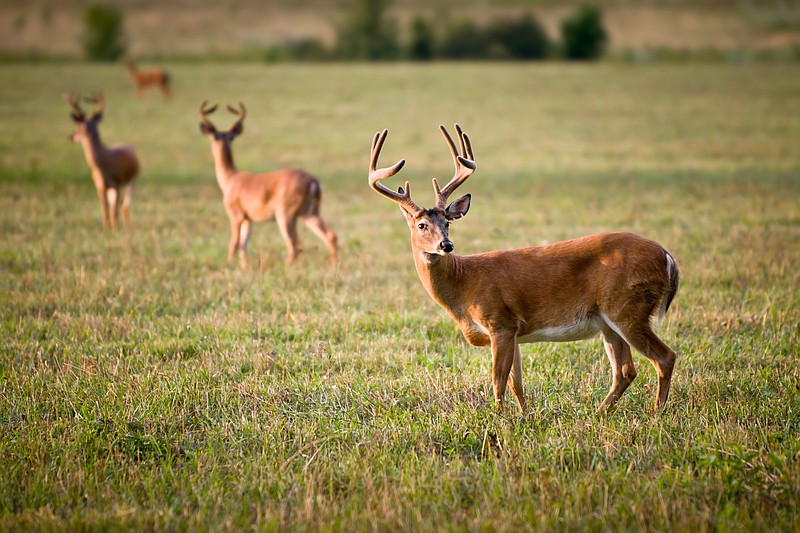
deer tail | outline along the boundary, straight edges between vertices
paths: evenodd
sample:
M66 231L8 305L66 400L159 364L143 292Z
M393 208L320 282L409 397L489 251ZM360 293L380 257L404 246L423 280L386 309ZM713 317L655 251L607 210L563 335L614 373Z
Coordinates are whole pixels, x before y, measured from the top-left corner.
M658 312L658 320L661 321L666 314L678 290L680 281L680 272L676 261L669 253L665 251L666 268L668 279L668 283L667 290L662 299L661 305Z

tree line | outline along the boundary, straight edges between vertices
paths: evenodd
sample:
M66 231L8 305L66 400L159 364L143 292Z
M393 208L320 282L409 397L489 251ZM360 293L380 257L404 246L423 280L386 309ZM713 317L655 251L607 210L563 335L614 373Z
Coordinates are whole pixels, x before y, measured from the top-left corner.
M442 29L429 18L419 14L412 18L403 39L395 23L387 14L392 0L353 0L347 15L337 27L336 42L328 46L320 39L311 37L285 41L271 46L261 54L262 59L269 61L381 61L402 60L423 61L438 60L540 60L557 57L573 60L592 60L601 57L608 39L599 8L591 5L582 5L560 22L560 42L553 42L533 13L526 12L516 16L493 20L483 26L468 18L455 19L445 24ZM86 59L100 61L116 61L126 54L123 13L113 4L85 6L83 44Z

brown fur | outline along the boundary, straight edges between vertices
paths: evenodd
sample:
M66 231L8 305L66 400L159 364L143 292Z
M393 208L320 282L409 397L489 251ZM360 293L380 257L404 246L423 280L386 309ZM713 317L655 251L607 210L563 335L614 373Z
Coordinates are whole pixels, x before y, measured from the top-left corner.
M137 69L136 64L132 61L127 61L127 68L129 77L136 88L140 96L144 95L150 86L157 87L165 98L171 98L170 80L170 76L168 72L162 69L153 69L145 71L141 71Z
M118 227L117 209L120 205L124 225L127 230L131 227L129 212L134 186L140 170L138 159L132 146L123 143L107 148L100 139L99 124L102 119L103 100L99 95L92 99L98 103L98 110L88 119L79 105L79 97L75 95L66 99L73 109L72 117L77 129L69 136L71 140L82 144L86 160L91 170L92 178L95 185L102 210L104 228L116 231Z
M292 263L301 250L297 233L296 224L299 218L304 220L308 228L327 244L333 265L338 264L337 237L320 216L320 208L322 197L322 187L317 179L302 169L284 169L266 173L256 173L238 170L234 163L230 144L243 130L244 109L243 105L239 120L228 130L220 133L206 117L215 108L205 109L205 103L201 108L201 132L210 139L217 180L223 195L223 202L231 224L231 236L227 259L231 262L238 248L241 264L246 267L246 256L252 222L275 219L288 249L286 264Z
M526 411L519 344L525 342L582 340L602 334L613 373L613 385L598 410L603 410L615 404L636 375L630 348L634 347L650 360L660 377L655 407L662 409L667 401L676 354L659 339L651 329L651 318L668 308L678 289L679 275L676 262L658 243L630 233L603 233L544 246L460 256L452 255L453 245L448 235L450 221L465 215L469 209L470 195L460 198L444 209L446 197L472 173L464 168L465 160L474 169L469 141L459 128L463 155L458 155L448 134L443 130L456 162L456 176L445 188L443 197L436 182L437 208L423 210L413 203L406 190L396 194L377 183L400 170L402 162L389 169L374 169L386 133L375 136L369 182L377 192L398 202L408 224L416 270L427 292L457 323L467 341L476 346L491 346L493 355L493 383L495 402L501 406L507 384L511 387L521 411Z

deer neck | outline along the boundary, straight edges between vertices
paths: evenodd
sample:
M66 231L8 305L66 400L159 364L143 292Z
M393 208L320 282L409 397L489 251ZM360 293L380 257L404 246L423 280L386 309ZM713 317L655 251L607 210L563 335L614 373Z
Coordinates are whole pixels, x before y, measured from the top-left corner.
M81 142L87 162L92 168L102 168L105 164L107 149L103 144L98 133L94 131L81 138Z
M456 318L460 317L463 313L459 297L462 291L459 289L463 286L464 270L459 257L453 254L443 255L429 254L414 249L414 256L415 266L419 277L428 294L441 306Z
M212 150L215 166L215 171L218 183L223 193L227 192L230 186L232 180L237 171L233 160L232 151L229 143L213 143Z

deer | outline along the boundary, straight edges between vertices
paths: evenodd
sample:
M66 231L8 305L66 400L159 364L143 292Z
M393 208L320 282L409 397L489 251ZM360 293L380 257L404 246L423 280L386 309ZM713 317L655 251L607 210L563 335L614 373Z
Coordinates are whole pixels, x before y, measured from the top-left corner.
M200 132L210 140L217 182L223 194L223 203L230 221L230 238L227 261L232 262L238 249L241 268L247 267L247 254L252 222L275 219L288 251L285 261L287 265L293 263L301 250L297 230L297 220L302 218L307 227L325 243L329 249L331 264L338 265L337 236L327 225L320 214L323 190L319 180L304 170L296 168L282 169L266 173L257 173L238 170L233 159L231 144L242 133L246 109L240 101L238 110L229 105L227 110L239 118L225 131L219 131L207 117L216 110L217 105L207 107L207 100L200 105Z
M423 209L411 199L409 181L395 191L380 183L401 170L405 163L403 158L391 167L377 168L379 156L388 134L386 128L373 136L368 178L370 187L377 193L398 204L410 230L411 246L416 271L427 293L456 323L469 344L480 347L491 347L494 403L502 410L506 387L510 386L520 413L528 413L523 386L520 343L585 340L601 334L612 371L612 385L597 411L601 413L614 406L637 375L632 357L631 346L643 354L652 364L659 376L654 411L664 410L667 401L676 355L653 331L651 321L655 315L663 319L678 290L679 270L674 257L657 243L635 234L623 232L596 234L546 245L457 256L449 236L450 223L467 215L472 195L467 194L447 204L449 198L477 169L470 139L456 123L459 148L443 125L439 127L450 150L455 166L454 176L443 188L433 179L435 207Z
M138 70L136 63L132 60L128 60L126 64L129 76L132 82L137 89L139 96L145 95L149 86L155 86L159 88L163 97L167 98L171 98L170 81L170 76L168 72L162 69L154 69L143 71Z
M89 117L80 106L80 95L76 94L64 95L64 99L71 109L71 117L77 127L68 139L76 143L81 143L86 160L91 170L92 177L102 209L103 228L117 232L118 227L117 206L121 207L122 217L125 229L130 231L131 227L129 211L134 189L140 170L139 162L133 147L128 144L117 144L107 148L101 140L98 128L103 116L105 103L101 92L84 99L95 105L95 110Z

